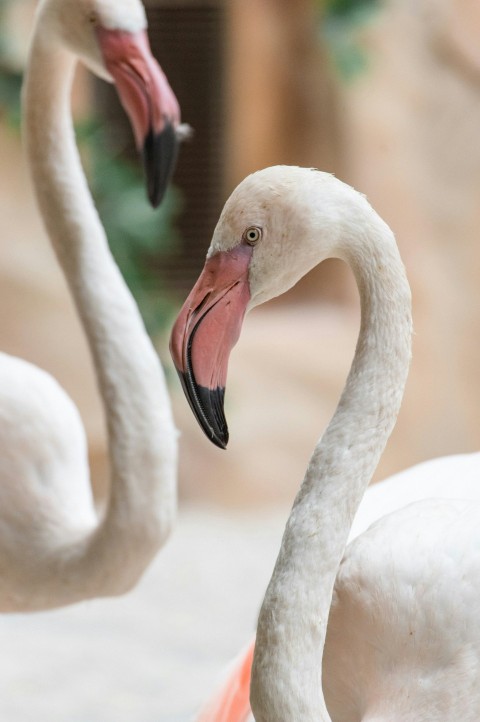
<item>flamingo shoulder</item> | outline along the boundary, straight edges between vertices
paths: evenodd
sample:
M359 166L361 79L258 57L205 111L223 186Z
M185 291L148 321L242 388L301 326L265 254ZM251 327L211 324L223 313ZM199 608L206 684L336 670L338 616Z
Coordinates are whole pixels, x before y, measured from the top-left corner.
M43 513L60 525L63 521L79 525L90 525L94 517L93 499L90 484L86 436L78 410L70 398L53 377L41 369L21 359L0 353L0 443L2 450L0 461L0 517L6 524L6 514L15 516L15 523L27 527L37 522Z
M427 499L407 506L379 520L349 545L337 576L329 621L324 660L324 682L325 696L335 722L357 719L424 720L431 722L453 722L459 718L473 722L480 718L480 692L477 681L480 670L480 628L478 624L480 609L480 503L472 500L446 499Z
M391 476L385 480L370 486L362 501L355 517L349 537L350 541L367 529L374 521L413 502L431 498L452 498L480 500L480 452L439 457L418 464Z

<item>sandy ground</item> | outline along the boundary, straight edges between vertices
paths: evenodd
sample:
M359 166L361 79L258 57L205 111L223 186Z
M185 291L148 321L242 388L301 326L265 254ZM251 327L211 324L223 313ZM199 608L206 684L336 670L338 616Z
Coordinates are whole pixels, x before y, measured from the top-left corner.
M247 513L218 512L195 507L181 511L175 534L134 591L124 598L97 600L50 613L0 616L0 720L12 722L188 722L215 684L223 667L250 638L254 629L258 607L272 568L287 510Z

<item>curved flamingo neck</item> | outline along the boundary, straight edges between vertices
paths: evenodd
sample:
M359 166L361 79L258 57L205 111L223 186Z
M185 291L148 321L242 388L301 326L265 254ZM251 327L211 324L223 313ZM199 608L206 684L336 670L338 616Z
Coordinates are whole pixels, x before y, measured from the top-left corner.
M334 583L354 516L396 420L408 372L411 344L410 291L392 233L367 204L361 226L365 233L359 233L358 217L336 253L351 265L359 288L362 313L361 327L353 363L337 409L325 433L316 446L289 518L274 571L260 612L252 677L251 698L252 708L257 722L331 722L322 694L321 675L324 642Z
M107 422L111 471L110 495L105 516L88 539L65 544L65 550L54 550L50 583L59 586L55 593L68 604L79 592L84 599L90 588L92 596L122 592L136 581L169 533L175 513L176 437L165 380L156 354L146 333L137 308L110 253L106 237L88 189L75 141L70 108L71 86L76 59L48 36L44 41L39 22L33 39L24 87L24 134L26 149L39 206L51 241L64 272L84 328L92 355ZM63 561L61 575L56 574L56 562Z

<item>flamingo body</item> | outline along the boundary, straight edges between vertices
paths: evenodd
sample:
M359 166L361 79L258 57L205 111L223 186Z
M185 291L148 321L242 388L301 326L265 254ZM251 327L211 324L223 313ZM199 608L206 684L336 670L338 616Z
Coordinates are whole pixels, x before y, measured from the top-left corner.
M89 477L85 432L76 406L54 378L39 368L23 360L0 353L0 437L2 441L0 503L1 526L3 530L13 512L32 529L41 529L45 520L47 528L77 527L81 530L92 526L96 518L91 486L85 482ZM12 542L12 547L25 544L24 530L16 530L12 524L10 534L3 537Z
M480 517L480 456L478 452L436 458L413 466L369 487L359 507L350 532L348 544L336 578L328 623L323 662L323 688L332 722L372 719L364 714L372 698L382 704L377 710L381 720L393 714L393 699L398 719L430 721L432 707L439 718L454 722L460 708L462 719L476 720L477 677L480 666L480 641L477 630L478 618L477 602L480 591L480 537L478 521ZM219 689L215 691L198 722L253 722L250 708L241 705L249 697L250 681L240 672L252 664L254 648L253 641L238 659ZM236 697L239 714L224 704L224 700ZM385 678L390 677L389 687L392 697L386 697Z
M480 636L478 632L478 602L480 590L480 503L464 500L431 499L416 503L381 519L351 543L340 566L333 596L323 660L323 688L329 713L334 722L358 720L441 720L451 722L460 718L473 722L479 714L478 670L480 666Z

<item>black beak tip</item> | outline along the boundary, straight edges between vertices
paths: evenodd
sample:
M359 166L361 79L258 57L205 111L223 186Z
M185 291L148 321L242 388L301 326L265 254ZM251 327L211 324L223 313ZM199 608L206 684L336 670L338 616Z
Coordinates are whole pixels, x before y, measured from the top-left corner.
M223 410L225 388L211 389L198 385L190 374L177 370L182 387L192 410L198 422L205 434L212 443L219 448L225 450L227 447L229 439L229 432Z
M225 429L220 429L216 424L216 428L213 428L207 421L206 425L197 415L197 419L202 427L203 431L212 443L218 448L226 451L229 439L229 434L228 429L225 424Z
M155 209L159 206L163 198L174 171L178 154L179 141L175 129L171 123L167 121L164 128L160 133L156 133L151 129L146 137L142 151L147 187L147 192L150 203Z
M228 445L229 437L228 428L222 435L216 434L211 434L210 439L214 445L223 450L226 450Z

